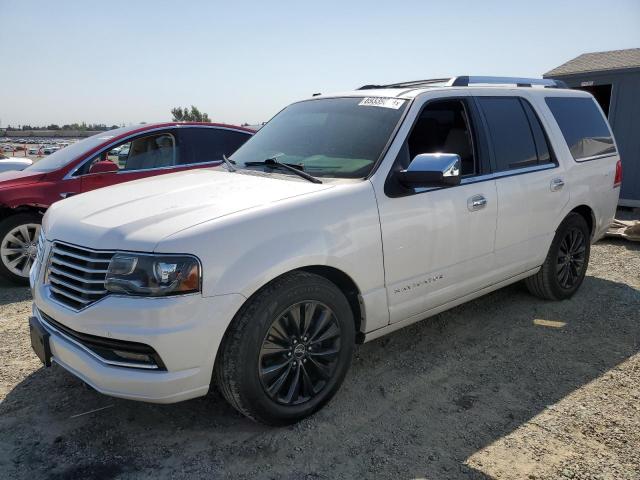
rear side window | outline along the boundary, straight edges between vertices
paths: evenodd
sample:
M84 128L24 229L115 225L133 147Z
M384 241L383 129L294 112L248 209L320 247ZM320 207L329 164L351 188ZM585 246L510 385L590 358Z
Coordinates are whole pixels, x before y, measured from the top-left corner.
M574 159L578 161L601 155L608 155L616 152L614 142L605 120L592 98L566 97L547 97L546 102L559 126Z
M477 97L486 121L494 153L495 171L502 171L549 163L551 159L550 151L541 125L535 113L527 102L515 97Z
M180 129L180 145L182 149L182 154L180 160L180 164L192 164L219 161L223 160L223 155L230 156L243 144L250 138L250 134L237 131L229 130L218 128L201 128L196 127Z

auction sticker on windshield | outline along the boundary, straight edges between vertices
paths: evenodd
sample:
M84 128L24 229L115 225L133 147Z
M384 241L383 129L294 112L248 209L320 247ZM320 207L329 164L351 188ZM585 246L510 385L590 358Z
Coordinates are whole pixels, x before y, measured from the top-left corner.
M398 109L404 104L405 100L403 99L383 97L366 97L357 105L362 106L372 106L385 108Z

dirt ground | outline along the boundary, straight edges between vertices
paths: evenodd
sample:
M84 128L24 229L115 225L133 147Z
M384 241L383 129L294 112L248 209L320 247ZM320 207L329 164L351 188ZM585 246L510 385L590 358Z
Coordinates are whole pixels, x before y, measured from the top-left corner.
M618 240L605 240L593 246L591 263L585 283L573 299L559 303L532 298L519 283L360 347L343 387L331 403L318 414L294 426L276 429L254 424L234 412L217 393L179 404L163 406L113 399L84 388L81 382L57 366L44 370L29 347L27 318L30 308L28 289L0 284L0 473L6 479L109 478L250 478L309 479L349 478L506 479L640 479L640 245Z

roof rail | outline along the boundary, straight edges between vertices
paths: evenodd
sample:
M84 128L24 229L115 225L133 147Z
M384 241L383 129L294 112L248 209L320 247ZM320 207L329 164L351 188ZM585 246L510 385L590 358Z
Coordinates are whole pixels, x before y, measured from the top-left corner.
M358 88L358 90L379 89L390 88L408 88L424 86L434 86L434 84L438 86L447 86L448 82L450 82L452 78L439 78L437 79L430 79L411 81L389 84L384 84L378 85L374 84L366 85Z
M473 84L486 85L514 85L518 87L526 87L541 86L547 88L568 88L565 82L560 80L514 77L473 76L457 76L459 77L429 79L404 82L382 85L365 85L359 88L359 90L394 88L417 88L427 86L469 86Z
M493 85L515 85L519 87L523 87L542 86L548 88L568 88L565 82L559 80L516 77L473 76L459 76L450 79L450 86L468 86L472 84Z

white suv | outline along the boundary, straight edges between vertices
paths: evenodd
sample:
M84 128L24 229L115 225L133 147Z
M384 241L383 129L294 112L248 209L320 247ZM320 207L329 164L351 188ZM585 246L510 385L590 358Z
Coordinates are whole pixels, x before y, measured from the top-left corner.
M336 393L348 370L355 344L365 342L522 279L537 297L559 300L571 297L583 282L592 243L603 235L615 213L621 179L619 156L608 122L590 94L561 88L552 80L461 77L364 88L346 93L318 96L287 106L220 167L173 174L98 190L56 203L45 215L37 260L30 274L35 306L30 321L32 346L46 365L54 361L105 395L167 404L207 394L213 381L236 409L255 420L271 424L292 423L318 410Z

